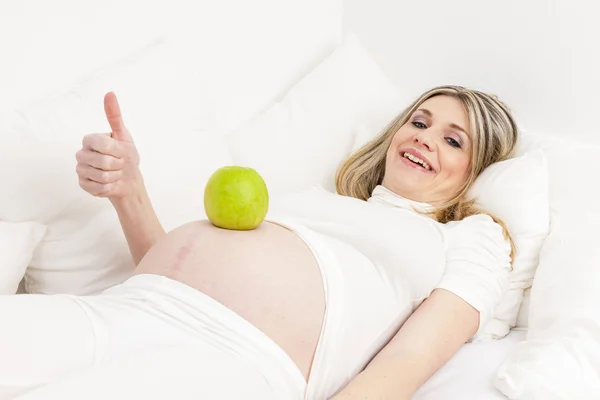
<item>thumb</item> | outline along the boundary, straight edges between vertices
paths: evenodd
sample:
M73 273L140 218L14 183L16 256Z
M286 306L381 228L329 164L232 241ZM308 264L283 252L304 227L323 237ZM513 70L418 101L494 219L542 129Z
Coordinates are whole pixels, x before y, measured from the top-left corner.
M133 142L133 140L123 120L119 104L116 95L112 92L108 92L104 98L104 107L106 116L112 131L111 136L118 141Z

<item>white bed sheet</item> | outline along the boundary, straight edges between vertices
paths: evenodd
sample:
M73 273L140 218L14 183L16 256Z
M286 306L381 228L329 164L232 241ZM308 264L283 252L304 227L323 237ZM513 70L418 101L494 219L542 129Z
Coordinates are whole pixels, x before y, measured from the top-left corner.
M518 342L525 340L526 330L514 330L505 339L481 343L468 343L443 367L413 396L413 400L507 400L506 396L494 388L493 381L496 371L505 358Z

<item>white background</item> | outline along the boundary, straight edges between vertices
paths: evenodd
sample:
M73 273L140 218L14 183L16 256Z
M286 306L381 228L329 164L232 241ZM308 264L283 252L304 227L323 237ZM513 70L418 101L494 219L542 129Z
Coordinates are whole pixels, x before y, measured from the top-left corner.
M600 135L600 39L600 2L584 0L438 0L407 1L389 0L345 0L344 25L346 31L354 31L398 87L414 96L432 86L442 84L460 84L492 92L507 102L518 116L520 123L531 129L566 134Z
M355 33L400 89L412 97L432 86L442 84L460 84L496 93L512 107L522 125L534 130L576 135L594 135L599 133L600 47L597 39L600 35L600 3L588 0L429 0L414 1L395 0L344 0L344 29ZM146 0L0 0L0 107L18 105L32 96L50 91L57 83L77 79L150 41L161 32L194 25L202 27L204 47L217 43L230 44L244 39L251 30L260 31L263 24L244 19L249 8L269 2L233 2L229 0ZM318 14L319 1L289 0L269 3L274 7L259 11L266 16L272 12L271 19L281 18L283 8L290 9L287 16L298 14L305 4L311 4L306 15ZM185 12L185 4L201 4L201 13ZM259 69L259 61L243 54L239 63L251 63ZM264 31L263 39L277 36L277 28ZM299 24L308 36L314 31L309 24Z

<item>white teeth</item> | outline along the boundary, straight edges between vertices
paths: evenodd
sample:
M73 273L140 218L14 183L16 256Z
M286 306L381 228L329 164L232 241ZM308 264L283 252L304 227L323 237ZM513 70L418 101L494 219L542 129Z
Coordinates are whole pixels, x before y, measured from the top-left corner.
M423 160L411 154L406 152L403 156L406 158L407 158L414 162L422 165L425 169L430 170L431 170L431 167Z

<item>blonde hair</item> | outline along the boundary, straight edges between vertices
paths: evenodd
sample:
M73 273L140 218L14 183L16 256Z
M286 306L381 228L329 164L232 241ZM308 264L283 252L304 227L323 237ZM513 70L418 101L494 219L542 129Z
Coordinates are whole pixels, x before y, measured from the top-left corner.
M461 102L468 114L469 128L473 142L469 174L465 182L454 197L438 207L431 215L441 223L461 220L469 216L482 213L489 214L477 207L474 200L467 197L468 190L483 170L494 163L510 158L514 153L518 136L518 128L507 106L495 97L484 93L458 86L442 86L431 89L423 94L391 122L380 135L365 145L343 162L336 174L336 187L339 194L365 200L369 199L374 188L383 181L387 151L394 135L409 119L422 103L433 97L443 95L453 97ZM516 249L506 225L497 217L489 215L502 226L506 238L510 241L512 250L511 257L515 254Z

